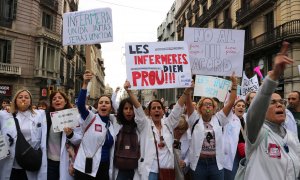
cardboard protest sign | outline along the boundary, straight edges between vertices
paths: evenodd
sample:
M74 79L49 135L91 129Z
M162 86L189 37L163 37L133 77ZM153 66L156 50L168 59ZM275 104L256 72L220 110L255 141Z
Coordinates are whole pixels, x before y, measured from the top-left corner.
M102 42L109 42L113 41L113 32L112 17L112 13L110 8L103 8L101 9L95 9L91 10L74 12L70 12L63 14L63 45L73 45L90 44L94 44Z
M231 81L216 77L208 76L196 75L194 92L194 96L212 97L216 97L217 98L222 102L224 102L228 91L231 87Z
M242 75L243 62L244 50L244 30L222 29L191 28L184 28L184 41L188 43L189 50L191 63L192 74L210 75L223 76L230 76L234 70L236 76L241 77Z
M187 44L184 42L179 42L174 41L170 42L150 42L130 43L126 43L125 47L126 55L126 61L127 79L131 84L131 89L159 89L185 87L190 87L191 83L191 72Z
M79 120L80 115L77 108L73 108L71 109L67 109L59 111L51 112L50 114L52 123L53 131L56 132L62 132L64 127L74 128L78 126L79 124L78 120Z
M257 92L259 88L259 82L256 74L251 78L249 79L246 75L244 71L243 75L242 82L241 96L242 96L244 100L246 98L244 97L248 94L246 93L253 92Z
M9 153L8 149L9 149L8 145L3 135L0 135L0 160L5 158L7 157Z

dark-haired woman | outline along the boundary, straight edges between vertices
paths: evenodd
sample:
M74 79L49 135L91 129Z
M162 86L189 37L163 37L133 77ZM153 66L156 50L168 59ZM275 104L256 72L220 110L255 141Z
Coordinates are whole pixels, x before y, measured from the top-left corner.
M123 135L123 130L130 132L135 134L132 136L134 136L138 137L139 133L137 129L137 125L134 120L135 115L134 114L133 104L130 98L124 98L120 103L118 107L117 114L117 121L119 125L120 126L116 126L115 131L117 135L116 139L115 150L115 159L114 163L115 171L115 178L118 180L133 179L135 174L135 169L136 171L137 167L132 169L124 168L122 170L122 167L118 166L116 159L117 158L118 148L122 148L118 145L119 140L121 142L125 137L125 135ZM139 141L131 141L127 142L123 142L122 147L128 147L128 150L132 149L133 147L138 148L136 152L140 153L139 152ZM127 135L129 138L128 134ZM126 143L128 144L123 144ZM137 159L136 162L138 161ZM125 163L126 165L126 160Z
M90 71L86 70L83 76L83 81L82 88L79 94L77 105L80 114L83 121L82 124L82 130L84 133L74 164L75 172L75 179L82 180L96 179L107 180L112 179L112 173L113 161L114 149L115 135L114 128L115 116L111 115L112 109L112 102L109 96L105 95L100 96L97 107L97 114L94 113L88 110L85 105L87 89L88 82L92 79L94 75Z
M73 174L68 172L69 164L72 160L69 156L68 151L67 153L66 143L70 143L77 147L80 144L82 136L81 129L80 127L76 127L74 130L68 127L64 128L64 132L59 133L53 132L52 121L50 115L51 112L59 111L72 108L70 101L66 94L60 91L55 91L50 94L50 106L46 112L47 122L47 150L48 166L47 179L56 180L73 180Z

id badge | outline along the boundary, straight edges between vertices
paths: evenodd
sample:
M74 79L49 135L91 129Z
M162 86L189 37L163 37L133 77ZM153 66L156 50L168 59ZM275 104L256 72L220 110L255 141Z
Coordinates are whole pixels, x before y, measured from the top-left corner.
M89 173L87 174L92 173L92 170L93 158L89 157L86 157L85 166L85 173Z
M280 146L276 144L269 143L268 148L269 156L272 158L276 158L281 159L281 155Z

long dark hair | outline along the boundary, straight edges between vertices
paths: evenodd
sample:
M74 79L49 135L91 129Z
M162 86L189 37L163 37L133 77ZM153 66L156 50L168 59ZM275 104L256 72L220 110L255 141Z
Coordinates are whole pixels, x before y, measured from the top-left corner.
M54 91L50 94L49 101L50 102L48 110L50 112L54 112L55 110L53 106L52 105L52 101L54 96L59 93L61 95L62 95L66 102L65 107L64 105L64 109L68 109L73 107L72 106L70 102L70 100L64 92L57 90L58 91Z
M130 104L133 108L133 104L130 98L126 98L124 99L120 102L120 103L119 107L117 111L117 119L118 123L123 125L127 124L131 124L135 126L136 126L136 124L134 120L134 117L129 121L125 119L125 117L123 111L124 108L126 103Z

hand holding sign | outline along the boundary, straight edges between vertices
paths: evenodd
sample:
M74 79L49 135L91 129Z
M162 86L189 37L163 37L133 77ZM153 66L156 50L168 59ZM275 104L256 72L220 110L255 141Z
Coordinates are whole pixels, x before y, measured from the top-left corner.
M70 128L74 128L78 126L79 124L79 120L78 122L79 116L79 114L77 108L73 108L71 109L67 109L59 111L51 112L50 114L52 123L53 131L56 132L60 132L65 131L67 135L71 134L72 133L70 129Z

